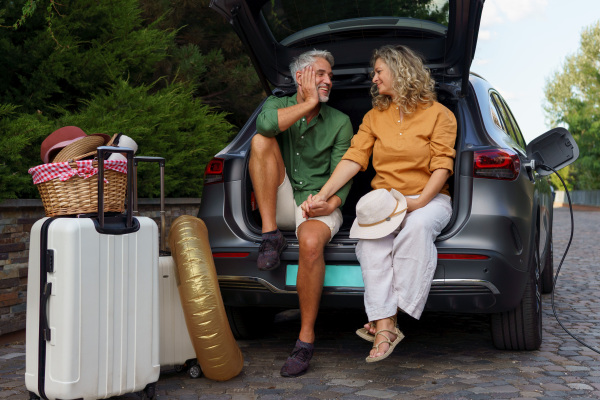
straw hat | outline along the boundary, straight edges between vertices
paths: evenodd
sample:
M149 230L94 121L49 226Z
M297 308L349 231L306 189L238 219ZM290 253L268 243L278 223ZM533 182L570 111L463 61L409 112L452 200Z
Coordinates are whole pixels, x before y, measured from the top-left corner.
M376 239L381 238L391 233L399 227L405 216L407 211L407 205L405 197L399 192L394 189L390 191L383 189L378 189L370 192L365 195L357 202L356 209L356 218L350 230L350 238L369 239Z
M106 144L109 145L111 140L110 136L105 134L91 134L77 139L62 149L52 160L52 162L62 162L79 160L89 156L95 155L97 152L97 147L102 146Z
M56 130L51 134L42 142L40 154L43 163L53 162L57 154L61 154L59 153L68 146L84 138L88 137L83 130L75 126L66 126ZM110 136L103 134L94 134L89 136L103 139L101 143L97 139L93 140L94 143L100 143L99 145L102 145L106 143L110 140Z

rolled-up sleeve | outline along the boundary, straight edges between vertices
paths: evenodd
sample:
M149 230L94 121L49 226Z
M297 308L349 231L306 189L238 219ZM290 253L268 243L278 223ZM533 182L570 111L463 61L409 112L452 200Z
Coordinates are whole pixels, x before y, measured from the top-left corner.
M447 109L443 109L438 115L432 134L430 144L431 158L429 166L430 173L441 168L447 169L453 174L454 161L456 154L454 147L457 133L457 124L454 114Z
M352 139L351 146L344 155L342 159L353 161L357 163L361 166L361 171L365 171L368 167L370 158L373 151L373 148L376 138L371 128L372 111L369 111L365 116L357 134Z
M331 152L330 174L331 174L342 158L350 146L353 135L353 129L350 120L347 116L344 123L340 128L339 132L336 136L335 142ZM340 207L343 206L350 190L352 184L352 180L350 180L335 193L341 200L341 204Z
M278 109L286 106L280 99L274 96L270 96L264 103L261 111L257 117L256 124L257 133L267 137L275 137L280 133L278 121Z

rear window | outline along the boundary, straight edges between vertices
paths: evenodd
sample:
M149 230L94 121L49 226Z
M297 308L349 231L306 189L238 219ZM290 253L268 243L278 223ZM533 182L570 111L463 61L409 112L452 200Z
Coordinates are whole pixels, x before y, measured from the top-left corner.
M319 36L322 40L324 34L330 34L329 41L344 40L344 34L373 36L381 32L390 32L390 28L404 30L419 29L419 35L423 35L423 31L430 31L432 36L446 35L449 17L449 0L388 0L372 1L358 0L343 2L336 0L269 0L262 8L262 13L275 39L282 44L287 46L312 44L310 38ZM355 26L356 30L351 29Z

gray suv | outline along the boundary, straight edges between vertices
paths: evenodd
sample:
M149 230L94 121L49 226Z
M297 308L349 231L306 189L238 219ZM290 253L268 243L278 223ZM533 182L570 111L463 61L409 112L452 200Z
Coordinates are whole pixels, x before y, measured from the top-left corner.
M295 88L288 66L293 57L313 48L329 50L335 57L333 89L328 104L348 114L356 132L371 104L369 90L371 83L369 62L373 49L385 44L405 44L421 54L437 83L438 100L455 113L458 125L455 171L449 182L453 200L453 217L437 240L438 264L425 310L490 314L493 343L499 349L524 350L539 349L542 337L541 294L553 291L552 216L553 191L546 177L550 172L544 165L558 170L576 160L579 151L569 132L561 128L551 130L527 144L505 100L484 78L470 72L484 0L414 1L359 2L354 7L341 7L337 0L213 0L210 6L228 19L248 50L266 92L279 96L294 93ZM298 262L298 243L293 231L284 232L289 245L281 256L282 266L273 271L258 271L256 263L261 237L261 223L247 166L251 139L256 132L255 121L262 105L258 104L256 110L234 140L207 165L201 207L198 215L207 225L221 292L234 336L241 338L252 336L254 328L272 320L275 311L299 307L295 284ZM369 190L374 171L369 169L355 176L351 191L343 208L344 226L325 248L326 273L321 308L363 308L363 282L355 251L356 240L348 238L357 200Z

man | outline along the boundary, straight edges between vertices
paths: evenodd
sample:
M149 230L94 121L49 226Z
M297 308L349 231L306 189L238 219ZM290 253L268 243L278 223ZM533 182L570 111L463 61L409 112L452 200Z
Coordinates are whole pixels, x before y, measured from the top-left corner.
M279 229L286 230L295 229L299 244L299 263L297 285L301 316L301 330L294 349L281 370L281 375L287 377L299 376L307 371L314 349L314 326L318 311L325 271L323 252L325 246L338 231L342 223L341 207L349 191L350 182L327 201L321 202L305 212L299 207L306 199L317 193L330 176L341 158L350 145L353 132L348 116L326 105L332 85L333 56L327 51L314 50L302 54L291 63L290 68L298 92L292 96L279 98L272 96L267 99L257 119L257 134L252 138L249 166L250 174L262 221L262 241L257 262L259 270L273 270L280 265L280 255L287 245L286 240Z

